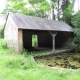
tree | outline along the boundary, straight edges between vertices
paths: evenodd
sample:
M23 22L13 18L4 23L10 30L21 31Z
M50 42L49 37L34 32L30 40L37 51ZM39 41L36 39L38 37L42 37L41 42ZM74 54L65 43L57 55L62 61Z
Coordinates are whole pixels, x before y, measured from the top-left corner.
M75 29L75 33L74 31L75 36L74 41L76 46L75 47L76 51L79 51L80 53L80 11L78 12L74 15L72 19L72 23Z
M63 0L62 5L62 10L63 16L62 20L69 24L70 26L71 24L71 18L74 11L73 12L74 1L76 0L70 0L72 1L68 0Z
M52 13L51 11L52 17L51 15L53 21L54 19L55 21L56 16L55 18L55 10L54 12L55 8L56 0L50 0L51 2L51 7Z
M80 3L79 5L80 1L79 3L80 0L78 0L78 12L80 8L79 7Z
M58 0L57 3L58 7L57 12L58 10L57 17L59 21L60 16L59 12L60 14L59 10L59 6L60 0Z
M50 7L49 3L46 0L27 0L25 3L24 0L7 0L7 4L8 4L8 6L6 5L5 8L2 13L6 13L6 12L16 12L16 13L25 14L25 15L30 15L30 16L37 16L37 17L47 17L49 15L47 13L49 11ZM7 9L6 7L8 7ZM8 3L9 3L9 4ZM10 5L9 5L10 4ZM10 9L9 9L10 8Z
M33 10L35 15L33 16L42 17L46 17L44 18L48 17L47 11L48 12L50 10L50 6L48 2L45 0L33 0L35 1L31 0L28 0L28 1L31 6L32 11Z
M74 0L50 0L55 3L53 4L55 5L52 5L53 10L52 15L53 13L53 19L62 20L68 23L69 23L69 21L71 18L73 12ZM58 14L55 14L55 10L57 13ZM70 22L71 24L71 21Z
M16 11L12 9L11 5L7 2L5 4L5 8L3 10L0 14L1 14L1 18L2 16L5 20L6 16L5 14L9 13L7 12L12 12L16 13Z
M2 13L3 14L4 13L5 14L7 12L13 12L22 14L27 15L34 16L38 17L49 18L50 15L50 18L52 14L52 19L54 20L58 19L56 20L61 20L65 21L65 22L70 24L71 26L71 19L73 11L72 8L73 10L73 4L74 0L51 0L51 3L47 2L47 0L26 0L26 2L23 1L25 0L7 0L7 2L5 8ZM57 14L54 12L57 11Z

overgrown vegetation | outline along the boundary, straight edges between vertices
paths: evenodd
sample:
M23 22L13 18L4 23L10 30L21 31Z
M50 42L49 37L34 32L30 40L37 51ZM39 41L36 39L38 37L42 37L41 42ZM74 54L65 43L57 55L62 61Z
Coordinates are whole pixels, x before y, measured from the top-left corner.
M54 68L50 68L41 64L37 64L34 59L32 55L29 55L29 52L25 57L24 53L23 55L20 55L16 53L15 54L13 50L9 50L8 48L3 47L1 47L5 45L6 47L6 42L2 39L0 39L0 74L1 72L0 77L0 79L3 80L79 80L80 78L80 69L75 70L71 69L64 69Z
M32 35L32 46L36 46L36 35Z
M6 13L11 12L23 14L31 16L41 17L46 18L52 19L56 20L56 19L65 21L66 22L70 24L72 23L70 22L73 11L74 4L75 0L60 0L62 1L58 0L6 0L5 8L4 9L1 14L4 14L4 17ZM57 15L56 13L57 11Z
M75 48L74 49L78 52L80 52L80 11L78 12L73 16L72 23L74 25L75 33L74 31L75 37L74 39L75 45L74 44Z
M71 69L52 68L50 68L41 64L37 64L34 59L33 56L33 54L36 54L36 52L28 52L24 50L23 55L20 55L16 53L12 50L8 49L5 41L6 40L0 39L0 74L1 72L0 76L0 80L80 80L80 69L75 70ZM74 48L76 51L80 51L80 22L79 24L80 18L80 10L77 14L73 15L73 11L74 1L76 0L62 0L62 2L59 1L61 0L51 0L51 3L49 3L45 0L26 0L29 2L24 2L24 0L7 0L7 2L5 8L2 13L5 16L6 13L11 12L23 14L32 16L43 17L51 19L50 17L51 15L52 19L56 20L56 19L65 21L66 22L71 25L74 25L75 31L75 36L74 41L75 43ZM3 29L0 29L0 38L3 38ZM32 44L34 47L35 43L35 38L33 40L33 44ZM56 15L54 10L58 11ZM72 15L74 17L72 20ZM52 12L52 13L49 12L53 11ZM60 5L61 4L63 5ZM72 21L72 24L71 22Z
M3 38L4 36L4 27L0 28L0 38Z

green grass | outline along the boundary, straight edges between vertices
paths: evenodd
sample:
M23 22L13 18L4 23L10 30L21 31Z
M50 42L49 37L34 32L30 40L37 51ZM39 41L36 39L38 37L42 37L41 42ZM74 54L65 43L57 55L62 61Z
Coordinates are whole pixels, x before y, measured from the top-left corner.
M28 55L28 53L25 57L25 55L19 55L14 52L12 51L14 50L9 50L6 46L6 44L4 40L2 39L0 39L0 80L80 80L80 69L75 70L71 69L67 69L55 68L50 68L45 66L41 64L37 64L34 59L32 55ZM4 46L6 47L3 47Z
M4 27L1 27L0 30L0 38L3 38L4 34L3 35L4 30Z
M36 46L36 35L32 35L32 46Z
M37 55L38 54L44 54L52 52L52 50L51 49L39 51L34 51L28 52L28 51L24 49L23 52L23 53L25 56L28 55L32 55L33 57Z

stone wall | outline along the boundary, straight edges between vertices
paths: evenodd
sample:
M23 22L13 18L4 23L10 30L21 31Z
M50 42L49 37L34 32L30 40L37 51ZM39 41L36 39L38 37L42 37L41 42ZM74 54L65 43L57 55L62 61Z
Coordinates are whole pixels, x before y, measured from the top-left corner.
M15 50L17 53L18 51L18 29L15 24L11 18L12 17L8 17L4 30L4 39L6 40L7 44L8 47Z

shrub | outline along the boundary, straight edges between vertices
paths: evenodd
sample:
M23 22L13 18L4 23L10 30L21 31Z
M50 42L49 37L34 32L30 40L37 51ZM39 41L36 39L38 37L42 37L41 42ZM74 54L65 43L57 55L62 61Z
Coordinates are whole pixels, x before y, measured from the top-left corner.
M0 28L0 38L3 38L4 36L4 27Z
M17 55L16 53L16 57L14 54L12 58L12 55L11 57L9 56L6 60L5 66L9 68L19 68L26 69L35 67L35 63L36 64L33 57L31 56L24 57L23 55Z
M7 45L6 41L4 39L0 39L0 48L7 49L8 48Z
M74 35L75 33L74 43L75 41L75 49L78 53L80 50L80 11L74 15L72 21L73 26L74 25L75 30Z
M36 63L33 57L34 56L29 56L31 55L27 56L27 63L23 65L23 69L33 68L36 67Z
M24 64L24 60L21 58L17 56L18 57L13 56L13 57L10 58L9 56L8 59L6 61L6 66L9 68L18 68L22 65Z

